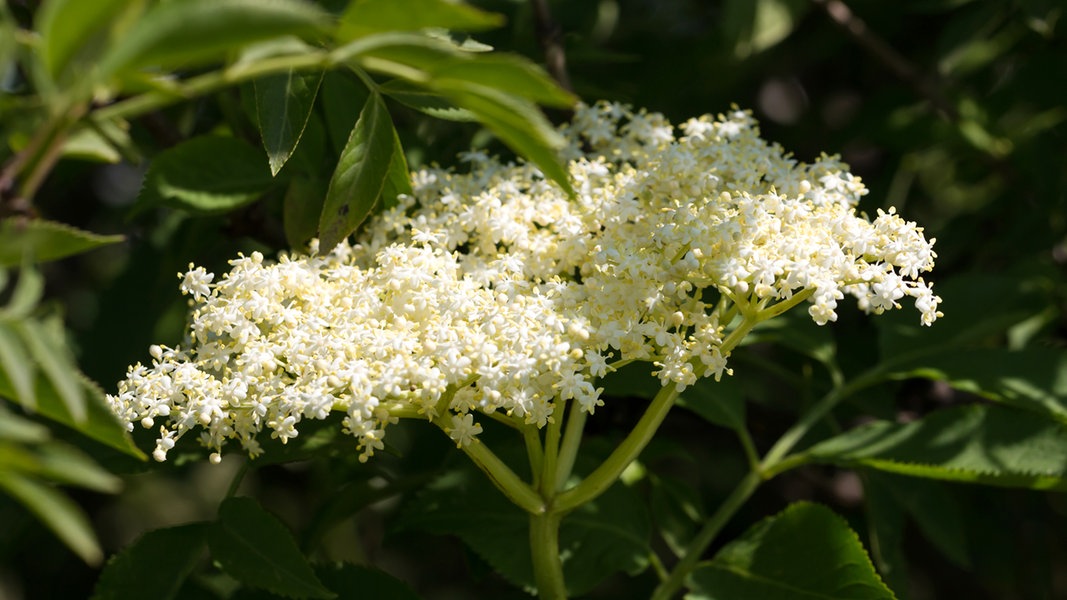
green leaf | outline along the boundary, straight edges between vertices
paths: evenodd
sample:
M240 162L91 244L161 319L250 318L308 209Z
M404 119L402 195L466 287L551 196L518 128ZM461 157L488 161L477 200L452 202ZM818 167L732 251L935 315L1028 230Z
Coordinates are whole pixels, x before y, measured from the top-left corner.
M20 270L18 280L6 306L0 309L0 321L17 321L27 318L36 308L42 297L44 290L44 278L38 271L32 268L24 268ZM0 292L4 287L0 286Z
M402 104L435 118L445 120L461 122L472 122L477 120L476 116L468 110L458 108L442 95L428 90L421 86L402 79L393 79L380 86L379 91Z
M318 576L328 588L340 592L351 590L358 590L359 597L371 599L404 600L419 600L419 596L402 581L383 571L364 566L349 564L317 567L315 571Z
M381 97L375 93L369 97L349 137L330 182L319 223L320 248L321 252L328 252L355 230L371 212L378 200L389 172L390 162L394 149L395 136L391 120Z
M821 505L799 501L777 515L763 520L717 553L711 562L690 574L691 593L686 596L687 600L734 600L742 598L773 598L777 600L847 599L852 600L893 599L894 595L878 577L858 537L843 518Z
M87 517L78 505L66 496L50 486L10 470L0 470L0 489L18 501L29 510L77 555L88 564L95 565L101 561L103 555Z
M74 373L87 399L86 406L87 411L83 420L78 421L71 415L64 402L49 379L40 374L35 379L35 394L37 414L78 431L88 437L140 460L145 460L146 456L132 443L129 435L106 406L103 393L100 388L75 370ZM0 396L15 397L14 389L10 381L0 371Z
M271 76L255 81L255 90L258 124L264 146L267 152L271 173L276 176L292 154L301 138L311 113L323 76L323 72L301 73L291 70L286 73Z
M292 248L303 248L317 233L318 222L322 209L328 183L317 178L297 176L292 178L283 201L283 224L287 241Z
M508 146L537 165L547 178L555 182L569 194L574 195L568 174L555 150L563 144L562 138L541 113L533 103L495 89L466 82L446 81L433 82L434 89L447 97L458 106L469 110Z
M411 182L411 175L400 139L394 128L393 133L393 152L390 158L389 166L381 196L384 209L392 208L398 204L398 196L402 194L409 196L414 194Z
M178 66L184 68L221 60L228 53L249 44L285 35L309 34L324 29L328 22L327 15L311 3L295 0L175 0L154 5L111 49L101 61L101 69L106 77L124 70L150 66L168 68Z
M85 422L87 414L86 402L83 389L78 379L79 372L74 364L60 332L55 331L56 327L47 327L39 321L26 319L12 324L12 328L20 338L41 371L48 379L69 414L75 422Z
M879 482L882 488L889 490L899 505L907 511L927 539L951 561L962 568L971 568L968 546L968 525L965 521L960 503L951 494L953 489L937 481L913 478L880 472L869 472L864 476L867 481Z
M130 7L131 3L126 0L96 0L89 2L78 0L51 0L43 3L36 15L36 28L41 37L41 42L39 55L46 70L54 81L58 79L71 63L77 64L82 61L76 60L78 54L89 46L94 37L98 37L108 24L114 20L121 9Z
M198 213L207 214L229 211L256 200L275 183L268 166L263 164L261 151L242 141L229 136L204 136L191 139L159 154L148 169L138 202L145 207L161 204Z
M1036 414L998 406L972 405L936 411L919 420L904 424L878 421L851 430L808 449L805 454L815 460L850 467L866 467L910 476L1012 487L1067 490L1067 430L1062 425Z
M370 34L392 31L413 31L429 28L439 28L460 31L475 31L495 28L504 24L503 17L462 3L445 0L408 0L404 2L393 0L356 0L350 5L341 18L337 39L350 40Z
M746 422L746 406L741 387L737 380L731 377L723 377L719 382L709 378L701 378L692 386L686 389L678 399L678 405L694 412L712 424L736 430L744 429Z
M882 577L902 600L906 600L909 587L909 579L907 571L907 561L903 552L903 541L905 526L905 515L904 510L883 477L889 477L888 474L870 472L863 475L865 505L872 559Z
M428 70L438 80L453 80L457 82L468 82L503 91L544 105L564 108L573 107L577 101L576 97L562 88L543 70L525 58L513 55L496 53L492 54L462 55Z
M805 311L793 310L772 319L761 322L745 340L745 344L764 342L773 342L815 359L826 366L834 363L836 348L832 328L817 325Z
M796 0L729 0L724 6L722 18L723 35L732 45L733 55L742 60L772 47L786 38L793 30L799 18L808 6L807 2Z
M652 485L650 499L653 519L660 534L675 555L679 557L684 556L685 548L706 518L703 511L700 493L681 479L653 474L649 478Z
M299 549L292 535L284 525L250 498L230 497L219 508L219 519L208 532L208 541L212 555L227 573L246 585L266 590L272 593L293 598L332 598L337 596L324 587Z
M433 533L457 536L497 572L517 586L532 587L534 583L528 539L529 515L510 503L480 472L465 465L460 469L449 472L427 487L405 511L398 524L402 529L416 529ZM563 568L568 591L575 596L587 593L606 577L620 571L635 573L646 567L652 525L644 505L633 490L617 483L595 501L585 504L562 520L559 541L561 555L565 557Z
M340 155L366 101L369 97L369 91L349 73L341 71L327 71L324 77L319 94L320 101L328 136L336 155Z
M41 219L28 220L20 217L11 217L0 220L0 267L14 266L22 263L25 258L37 263L50 261L81 253L98 247L123 241L124 237L120 235L99 235L81 230L67 225Z
M176 596L183 583L204 554L208 523L192 523L148 532L108 561L97 582L92 600L122 600L130 598L149 597L159 600L170 600Z
M1067 352L1043 348L1037 348L1015 351L998 348L982 348L959 350L920 358L901 364L893 363L897 370L892 377L899 378L920 377L947 382L955 388L1014 406L1043 413L1067 425Z
M62 485L72 485L104 493L116 493L122 488L122 480L101 467L83 452L65 444L51 443L36 448L34 469L28 472Z

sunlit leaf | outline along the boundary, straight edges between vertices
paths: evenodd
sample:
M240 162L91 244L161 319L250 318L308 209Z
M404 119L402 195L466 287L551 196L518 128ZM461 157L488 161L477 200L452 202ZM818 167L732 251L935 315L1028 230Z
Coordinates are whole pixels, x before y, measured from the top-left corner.
M324 252L328 252L357 228L372 211L380 196L389 171L390 160L394 150L394 136L392 123L381 97L372 93L353 128L330 183L319 222L320 249Z
M26 259L39 263L63 258L99 247L124 241L124 237L120 235L100 235L78 229L69 225L41 219L26 219L15 217L0 220L0 267L19 265Z
M773 598L777 600L800 600L827 599L876 600L896 598L876 573L859 538L843 518L823 506L801 501L792 505L784 511L757 524L717 553L711 561L690 575L691 592L686 600L732 600L740 598Z
M503 17L459 2L444 0L410 0L403 2L392 0L354 0L342 17L337 38L347 40L375 33L390 31L414 31L427 28L437 28L461 31L474 31L495 28L503 24Z
M179 65L184 68L219 60L229 52L251 43L285 35L299 35L322 30L329 22L327 15L311 3L298 0L175 0L154 5L102 58L101 69L106 76L123 70L148 66L169 67Z
M851 467L866 467L910 476L1011 487L1067 490L1067 427L1040 415L999 406L972 405L941 410L909 423L878 421L858 427L808 449L805 454L815 460Z
M277 175L292 154L301 138L311 113L318 90L323 76L322 72L301 73L291 70L285 73L267 77L256 81L255 86L258 123L263 143L268 155L268 160L272 175Z
M263 162L261 151L238 139L226 136L203 136L191 139L163 152L155 158L148 170L138 202L143 206L164 205L200 213L213 213L229 211L256 200L275 183L268 166Z
M90 2L79 0L51 0L43 3L36 15L36 28L42 39L40 56L45 68L53 79L58 79L71 62L77 63L76 55L85 48L93 37L98 36L123 8L132 5L128 0L94 0Z

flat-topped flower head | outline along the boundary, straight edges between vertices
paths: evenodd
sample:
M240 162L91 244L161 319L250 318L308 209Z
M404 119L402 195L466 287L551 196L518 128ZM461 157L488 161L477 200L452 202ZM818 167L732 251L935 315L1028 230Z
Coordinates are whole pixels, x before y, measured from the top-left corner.
M298 436L300 422L340 411L364 461L384 446L385 429L399 418L420 415L437 421L459 446L475 443L477 413L498 412L520 423L544 427L566 400L591 413L604 402L596 382L618 361L648 361L663 384L684 388L703 376L723 377L740 322L768 318L802 301L819 325L836 320L838 302L851 295L870 314L895 309L910 296L927 326L937 319L939 299L921 275L933 268L933 241L889 208L871 221L854 211L866 188L837 158L824 155L808 166L761 138L755 120L744 110L692 119L675 130L663 116L603 102L578 108L573 122L562 129L570 144L563 150L577 194L571 199L530 164L510 164L474 152L466 156L469 174L430 167L411 174L414 194L371 220L354 243L342 243L328 253L290 254L271 262L258 253L232 259L230 271L220 277L193 266L178 277L192 304L187 337L179 348L153 347L151 366L135 364L108 402L128 427L160 428L155 457L162 461L177 439L195 429L216 462L228 440L236 440L253 456L262 451L255 437L264 430L284 442Z

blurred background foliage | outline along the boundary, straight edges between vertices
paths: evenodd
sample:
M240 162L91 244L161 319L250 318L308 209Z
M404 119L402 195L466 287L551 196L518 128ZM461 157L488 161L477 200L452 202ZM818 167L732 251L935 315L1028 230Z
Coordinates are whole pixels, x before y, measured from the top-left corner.
M544 62L546 38L561 40L572 90L585 101L616 100L666 114L673 122L736 105L753 110L765 135L807 162L824 152L841 154L871 190L860 207L869 212L893 206L938 239L937 289L961 282L942 310L969 315L973 347L1023 349L1051 357L1061 356L1067 337L1067 14L1060 0L898 0L595 0L546 4L521 0L483 0L471 3L506 17L505 26L473 35L477 41ZM282 189L234 211L211 215L135 204L151 158L192 135L221 131L258 141L247 85L152 112L133 121L129 133L140 155L106 156L90 144L59 162L34 199L40 215L94 233L126 235L126 242L39 266L43 284L33 291L36 270L22 269L0 298L1 343L29 324L58 346L56 364L40 368L37 402L77 407L82 395L101 393L68 367L76 363L88 378L109 390L152 343L180 341L186 301L177 293L175 275L191 261L217 272L236 253L287 248ZM1067 500L1059 493L985 488L819 466L798 469L770 482L727 528L725 541L796 498L823 501L848 518L901 598L1031 599L1067 597ZM69 531L94 530L105 555L118 551L145 530L212 517L241 461L232 455L219 467L179 459L153 471L118 450L119 441L95 441L0 403L0 460L14 465L0 495L0 598L87 598L99 573L99 550L82 540L59 539L25 506L70 501L80 506L87 521ZM463 456L447 452L447 438L420 436L416 423L390 433L398 453L360 467L336 440L335 461L260 466L243 483L324 557L372 563L404 580L424 598L527 597L493 575L488 562L456 540L405 528L405 508L396 495L376 494L384 478L415 490ZM634 489L645 497L658 523L655 545L678 545L672 534L712 510L747 467L731 433L677 409L643 458L649 474ZM772 443L827 376L810 354L757 342L736 355L737 392L748 401L748 423L758 445ZM392 101L390 109L410 165L449 163L472 144L508 152L476 124L437 120ZM928 375L865 391L837 415L842 428L864 415L903 421L977 397ZM363 103L350 80L328 77L305 136L337 151ZM821 335L831 336L844 370L856 372L878 359L877 330L859 311L848 311ZM589 421L589 435L610 437L639 417L644 400L618 398ZM647 570L632 581L620 576L597 589L595 598L647 596L654 576ZM12 19L29 24L39 4L31 0L7 0ZM1067 363L1047 386L1058 399L1067 396ZM0 87L15 95L20 75L0 64ZM939 343L938 325L916 343ZM6 123L16 115L14 103L0 107ZM19 400L18 381L0 395ZM83 458L48 463L56 452ZM344 2L321 2L334 11ZM25 494L48 497L28 503Z

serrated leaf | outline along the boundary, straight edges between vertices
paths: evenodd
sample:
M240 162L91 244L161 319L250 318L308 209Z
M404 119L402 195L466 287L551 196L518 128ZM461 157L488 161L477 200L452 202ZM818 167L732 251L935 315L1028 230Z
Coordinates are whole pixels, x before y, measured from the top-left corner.
M322 252L328 252L355 230L372 211L380 196L389 170L390 162L394 149L394 135L392 123L381 97L375 93L369 97L349 137L330 182L319 223L320 248Z
M568 174L555 150L561 146L563 141L560 135L548 122L535 105L528 101L492 88L459 81L434 81L434 89L447 97L458 106L469 110L510 148L537 165L546 177L556 183L569 194L574 195Z
M947 382L955 388L1014 406L1043 413L1067 425L1067 352L1041 348L1014 351L998 348L979 348L958 350L919 358L902 364L893 363L897 370L892 376L897 379L919 377Z
M458 82L468 82L500 90L544 105L564 108L571 107L577 102L577 98L562 88L542 69L523 57L499 53L492 54L464 55L440 64L428 71L438 80L454 80Z
M155 5L114 45L101 61L101 69L105 75L146 66L168 67L177 66L184 68L219 60L231 51L252 43L286 35L300 35L320 31L329 23L328 15L310 3L296 0L176 0Z
M339 39L350 40L371 34L392 31L414 31L427 28L438 28L459 31L475 31L500 27L504 22L503 17L462 3L444 0L409 0L403 3L392 0L355 0L342 15L337 35Z
M309 119L323 76L323 72L303 73L290 70L286 73L271 76L254 81L258 124L264 146L267 151L271 174L276 176L292 154L300 140Z
M188 140L159 154L149 167L138 202L145 207L159 204L205 214L229 211L256 200L275 183L268 166L263 164L261 151L242 141L229 136L203 136Z
M876 573L859 538L843 518L821 505L799 501L782 512L755 525L739 538L726 546L706 565L692 572L689 581L692 592L686 596L687 600L735 600L741 598L773 598L777 600L804 600L827 599L873 600L896 598Z
M0 470L0 489L18 501L29 510L77 555L88 564L95 565L99 563L103 556L95 535L86 516L79 506L65 495L48 485L10 470Z
M184 582L204 553L208 523L192 523L173 527L149 531L109 560L97 581L92 600L123 600L131 598L148 597L159 600L169 600L175 597Z
M910 476L1012 487L1067 490L1067 428L1040 415L999 406L971 405L936 411L917 421L904 424L878 421L854 429L818 444L805 452L811 459L852 467L866 467Z
M230 497L219 508L219 520L208 530L208 541L213 557L227 573L246 585L290 598L332 598L336 596L319 581L288 529L279 521L250 498Z
M120 235L100 235L85 231L63 224L41 219L26 220L15 216L0 220L0 267L6 267L20 265L26 257L36 263L51 261L87 251L98 247L123 241L124 237Z
M411 184L411 175L399 136L394 127L393 132L393 149L381 196L384 210L398 205L398 195L412 196L414 192Z
M725 377L718 382L708 378L702 378L684 392L678 399L678 405L694 412L712 424L736 430L744 429L746 422L746 405L739 383L731 377Z
M122 480L101 467L88 456L79 450L64 444L53 443L39 446L35 451L37 464L34 473L49 480L62 485L70 485L92 490L102 493L116 493L122 488Z

